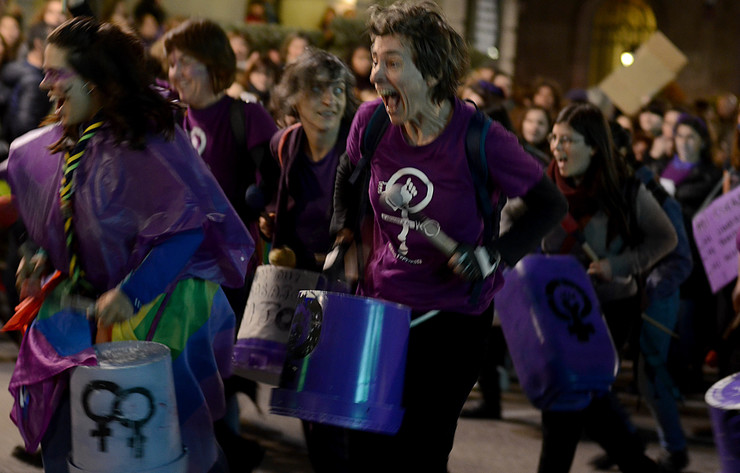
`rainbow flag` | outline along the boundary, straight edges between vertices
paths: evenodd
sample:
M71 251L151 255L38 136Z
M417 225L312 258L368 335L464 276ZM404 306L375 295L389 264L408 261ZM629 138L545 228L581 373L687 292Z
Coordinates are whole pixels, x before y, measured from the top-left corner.
M169 291L145 306L128 321L114 325L111 333L113 341L130 340L148 340L165 344L171 349L175 389L182 440L188 451L189 472L208 471L216 460L218 452L212 423L226 413L222 379L230 375L235 323L234 314L220 286L212 282L194 278L181 280ZM48 296L24 338L9 388L15 400L11 417L18 427L29 451L36 449L63 392L68 386L69 369L81 365L96 365L91 323L81 314L60 307L61 296L68 287L65 279Z
M91 366L98 364L93 346L91 322L82 314L71 309L62 309L61 298L69 291L70 281L64 279L47 295L37 315L28 328L22 340L15 368L9 384L9 390L13 396L14 402L10 416L19 429L27 450L31 452L36 451L61 398L68 386L70 369L80 365Z

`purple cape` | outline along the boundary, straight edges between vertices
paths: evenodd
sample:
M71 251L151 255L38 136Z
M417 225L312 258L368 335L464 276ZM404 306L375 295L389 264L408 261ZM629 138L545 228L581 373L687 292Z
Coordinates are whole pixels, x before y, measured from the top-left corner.
M242 287L248 260L254 250L254 242L208 168L192 147L184 132L178 127L173 141L152 135L143 150L135 150L124 144L116 144L110 131L104 126L90 141L75 176L74 223L79 242L79 254L86 277L98 291L103 292L114 287L143 260L152 247L179 232L202 228L206 234L203 242L177 279L195 277L234 287ZM61 126L52 125L28 133L12 143L8 163L8 179L22 219L32 240L46 250L54 267L66 273L68 269L68 259L58 194L64 158L62 153L51 154L47 148L61 136Z

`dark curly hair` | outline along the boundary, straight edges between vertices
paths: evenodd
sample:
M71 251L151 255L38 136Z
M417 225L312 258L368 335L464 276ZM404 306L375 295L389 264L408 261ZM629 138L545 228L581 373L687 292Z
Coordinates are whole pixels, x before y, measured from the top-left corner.
M470 62L467 46L463 39L445 19L438 5L431 1L426 0L421 2L401 1L388 6L373 5L369 9L370 16L368 25L372 40L378 36L399 35L408 41L415 65L425 79L439 79L438 83L431 90L431 100L439 104L454 97L468 70Z
M125 32L113 24L101 23L91 17L76 17L58 26L49 36L46 42L66 51L66 61L79 76L95 86L99 93L102 107L99 114L111 128L117 142L128 142L132 147L139 148L144 146L146 133L162 133L170 139L174 136L174 106L154 86L154 79L145 63L146 54L143 44L136 36ZM79 126L70 126L65 131L65 136L51 148L56 151L61 150L67 139L78 140Z
M298 118L295 107L301 93L310 93L315 86L324 87L330 83L339 80L343 82L345 87L346 105L342 121L348 124L352 119L357 108L358 101L353 91L355 80L354 76L348 67L336 56L326 51L315 48L308 48L297 60L286 67L279 83L272 92L270 107L276 120L280 125L286 116L292 116Z

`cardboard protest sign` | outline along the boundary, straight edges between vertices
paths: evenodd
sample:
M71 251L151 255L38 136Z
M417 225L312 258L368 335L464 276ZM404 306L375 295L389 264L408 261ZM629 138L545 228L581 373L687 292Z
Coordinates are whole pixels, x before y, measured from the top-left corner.
M621 67L614 71L601 82L598 87L607 95L614 105L627 115L633 115L658 92L667 84L672 81L688 61L685 55L668 40L668 38L658 31L637 49L634 55L634 63L627 67Z

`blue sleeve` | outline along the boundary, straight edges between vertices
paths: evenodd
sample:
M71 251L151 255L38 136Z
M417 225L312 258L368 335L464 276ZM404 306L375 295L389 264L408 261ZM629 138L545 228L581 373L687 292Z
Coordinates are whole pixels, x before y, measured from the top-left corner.
M140 265L127 276L120 285L121 291L128 296L136 312L140 310L141 306L150 302L163 292L185 266L204 239L204 230L196 229L174 235L162 243L152 248Z

